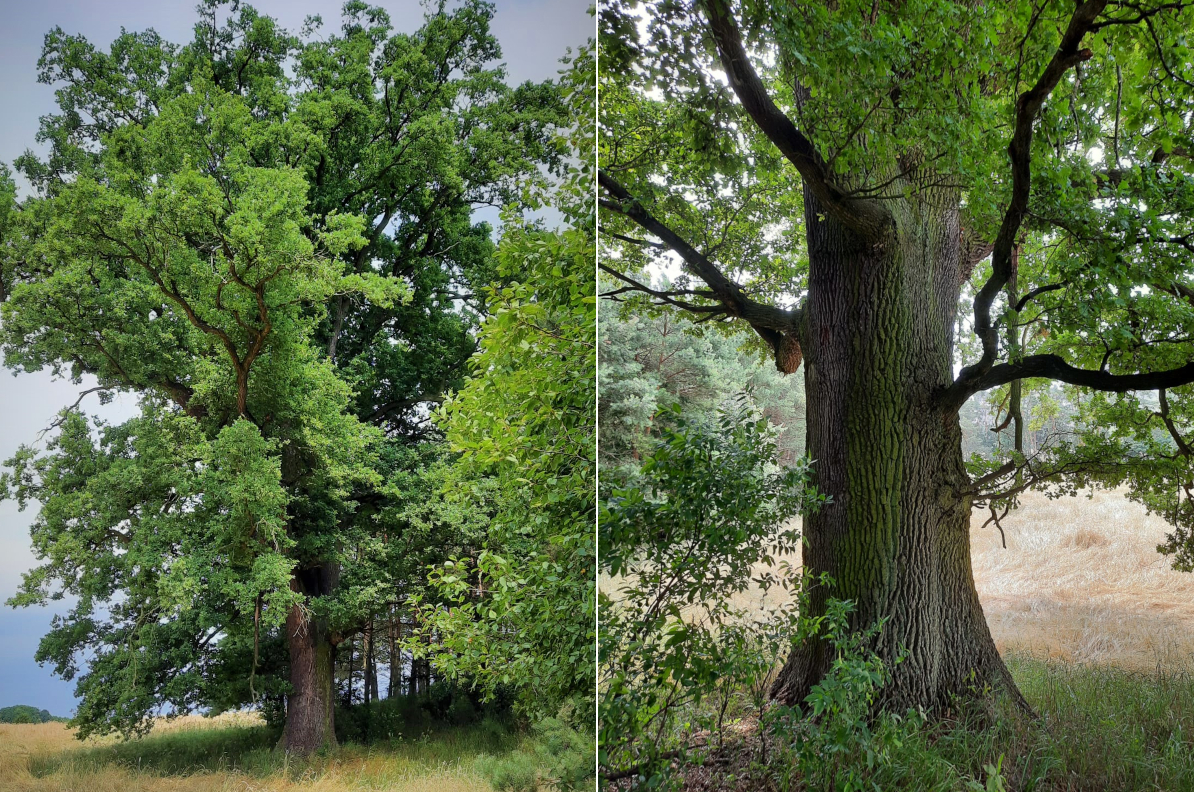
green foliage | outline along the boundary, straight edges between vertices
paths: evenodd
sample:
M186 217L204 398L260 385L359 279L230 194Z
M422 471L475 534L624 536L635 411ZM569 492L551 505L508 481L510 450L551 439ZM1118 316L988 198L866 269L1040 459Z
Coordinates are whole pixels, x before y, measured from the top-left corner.
M862 631L852 631L849 621L853 606L852 602L829 599L824 615L805 627L804 634L818 636L833 647L834 660L830 668L805 699L807 709L777 706L766 712L761 723L762 728L778 738L779 750L771 762L784 773L794 770L804 784L817 788L830 788L853 792L874 788L867 783L866 774L890 763L890 753L901 748L901 720L880 715L878 728L872 728L873 708L881 687L890 679L890 673L880 658L866 647L882 628L880 623ZM915 711L908 716L915 725L923 725ZM780 788L790 785L790 779L782 778ZM833 585L828 579L822 579L821 585Z
M1069 66L1033 122L1028 206L1017 236L1014 281L992 304L999 335L996 360L1014 363L1033 355L1055 355L1078 369L1122 376L1180 369L1192 360L1188 328L1193 324L1194 129L1187 111L1194 97L1194 63L1189 54L1194 5L1156 2L1139 5L1106 4L1080 42L1080 63ZM981 3L765 2L743 0L724 4L741 28L750 57L776 107L791 119L825 166L827 178L854 200L944 202L960 209L962 247L993 242L1008 205L1013 180L1006 151L1019 97L1032 88L1054 54L1077 6L1061 1ZM797 306L808 293L809 266L802 180L742 108L722 72L705 4L649 0L615 0L602 6L600 26L603 49L598 147L601 164L659 221L702 252L753 299L778 307ZM1107 393L1024 382L1029 398L1058 420L1034 448L1016 452L1009 441L980 443L970 472L980 477L1013 463L1014 471L990 479L975 502L1004 507L1026 486L1068 493L1085 486L1119 487L1171 523L1174 530L1162 548L1180 569L1194 569L1194 459L1189 438L1194 427L1194 386L1174 385L1164 396L1131 389ZM603 213L602 259L612 268L633 276L674 265L674 256L616 210ZM992 272L989 259L963 267L955 365L976 361L980 347L968 308ZM694 273L685 272L671 283L671 299L706 311L717 303Z
M670 412L662 407L678 402L686 414L713 416L718 408L742 391L749 391L767 419L781 431L777 441L780 461L789 462L802 455L804 439L804 392L801 386L760 359L758 337L752 332L735 327L698 325L691 319L674 311L632 313L629 306L621 310L607 303L599 314L599 378L598 411L601 427L600 460L605 470L633 464L649 451L657 436L656 421L666 421ZM602 283L607 292L611 283Z
M424 627L408 645L416 652L430 653L437 669L452 679L468 679L489 697L500 685L518 689L523 710L536 717L554 713L569 696L591 701L594 688L593 651L595 632L594 567L595 464L594 237L591 185L593 54L587 48L578 55L565 80L566 99L576 125L572 144L576 161L558 195L560 209L570 226L554 233L530 224L508 223L497 251L498 274L507 281L487 291L490 314L480 329L481 349L471 362L473 376L444 406L438 418L453 449L462 454L450 477L451 496L467 509L482 509L492 515L481 546L472 556L455 556L431 571L430 586L449 607L424 609Z
M532 754L518 751L500 759L485 757L478 760L478 768L497 792L537 792L541 787L540 771Z
M29 705L13 705L6 707L0 708L0 723L18 724L23 723L35 724L66 719L54 717L46 710L33 707Z
M600 762L606 768L637 767L640 775L654 779L663 771L662 756L674 746L685 747L685 733L703 727L721 733L730 690L750 685L760 703L776 660L798 634L796 605L786 603L753 615L734 605L733 597L755 586L791 585L790 575L756 574L755 565L773 567L800 547L800 536L791 519L818 507L822 500L808 486L808 461L784 468L775 467L775 434L744 397L709 425L689 420L675 408L671 426L661 429L661 441L636 474L603 503L599 523L602 573L612 581L600 593L602 628L599 641L601 716L599 740ZM708 719L694 710L708 698L722 701Z
M424 693L399 695L377 701L337 707L335 718L337 740L342 743L368 744L387 741L410 740L430 731L477 726L483 721L501 737L512 725L508 699L499 698L485 703L479 702L476 693L462 686L448 682L434 682Z
M32 532L38 560L11 604L31 605L71 595L77 602L44 639L36 657L78 684L77 734L142 731L159 707L228 709L263 701L274 714L289 687L282 624L295 607L337 633L350 634L425 586L427 564L475 547L480 515L427 503L440 469L425 414L460 382L486 298L478 289L498 279L517 293L497 298L521 305L525 281L553 271L522 264L535 257L571 258L512 236L501 274L495 270L491 229L470 216L477 203L506 204L511 220L563 165L557 127L570 122L554 83L507 87L487 2L430 5L421 28L397 34L384 9L347 2L339 31L318 32L315 19L297 37L238 1L204 0L193 40L179 47L152 33L122 33L106 52L59 29L49 32L39 64L41 81L57 86L58 111L42 118L43 159L29 152L15 163L36 192L18 203L9 171L0 172L0 347L9 368L97 379L104 400L117 391L137 394L141 414L118 426L90 423L76 410L65 411L43 448L21 447L0 479L0 496L42 504Z

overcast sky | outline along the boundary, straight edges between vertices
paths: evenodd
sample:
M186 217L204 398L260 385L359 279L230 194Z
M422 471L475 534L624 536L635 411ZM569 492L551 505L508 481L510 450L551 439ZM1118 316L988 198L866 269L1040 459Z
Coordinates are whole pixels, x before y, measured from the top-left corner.
M195 16L193 0L31 0L27 2L5 1L0 29L0 104L5 114L0 129L0 162L9 163L28 148L34 148L39 116L55 111L53 87L37 83L36 65L45 33L57 25L104 48L125 28L132 31L152 28L174 43L189 41ZM594 20L587 12L592 0L497 0L492 30L501 43L510 83L555 78L567 47L575 48L594 35ZM47 709L57 715L70 715L75 705L72 683L58 679L32 659L40 638L47 630L54 613L65 612L65 607L14 610L0 604L0 707L21 703ZM54 381L47 372L17 375L0 370L0 462L10 457L20 444L34 443L59 410L73 403L87 383L77 386L65 381ZM0 603L15 593L22 572L36 564L27 537L33 509L19 514L14 503L0 502ZM306 15L322 15L326 29L337 26L342 3L330 0L258 0L249 4L278 19L285 28L297 33ZM397 30L414 31L422 22L422 4L416 0L372 0L388 11ZM82 402L87 411L115 421L132 413L136 401L127 396L101 408L93 394Z

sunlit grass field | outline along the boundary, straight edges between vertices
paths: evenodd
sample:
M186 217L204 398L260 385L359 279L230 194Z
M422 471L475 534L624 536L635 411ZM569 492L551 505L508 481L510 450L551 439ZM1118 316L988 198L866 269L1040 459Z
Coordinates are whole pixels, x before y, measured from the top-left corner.
M259 791L352 792L359 790L391 790L395 792L487 792L492 788L476 770L478 756L508 753L517 743L517 738L477 726L432 732L416 738L362 746L346 745L331 754L296 763L273 750L276 734L250 715L227 715L212 719L195 716L159 722L146 738L125 742L108 737L79 742L62 723L0 725L0 791L7 792L254 792Z

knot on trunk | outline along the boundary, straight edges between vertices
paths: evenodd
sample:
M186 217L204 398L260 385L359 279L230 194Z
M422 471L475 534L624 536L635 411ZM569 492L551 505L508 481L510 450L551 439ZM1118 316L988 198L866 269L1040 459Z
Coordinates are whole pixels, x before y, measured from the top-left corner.
M784 374L792 374L796 372L802 360L802 350L798 341L790 335L781 333L773 345L777 369Z

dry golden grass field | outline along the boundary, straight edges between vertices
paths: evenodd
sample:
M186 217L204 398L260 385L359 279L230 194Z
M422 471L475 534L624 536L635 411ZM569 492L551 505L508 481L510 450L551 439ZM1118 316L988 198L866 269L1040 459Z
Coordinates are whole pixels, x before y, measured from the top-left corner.
M1052 659L1112 664L1127 669L1180 671L1194 665L1194 574L1175 571L1155 547L1165 539L1166 523L1116 492L1096 492L1091 499L1084 496L1051 500L1034 493L1024 499L1022 507L1003 520L1008 548L1002 548L998 530L992 525L980 531L984 517L977 513L972 522L972 549L976 584L994 637L1001 651L1014 650Z
M474 771L474 757L480 752L473 734L444 734L427 740L375 748L349 746L334 755L299 765L282 764L258 738L257 720L253 716L232 714L210 719L194 716L160 722L144 741L122 744L116 739L97 739L79 743L62 723L0 725L0 792L292 792L354 792L358 790L387 790L393 792L489 792L491 786ZM198 763L188 766L191 756Z
M1117 492L1095 492L1092 498L1082 495L1051 500L1039 493L1027 493L1020 508L1003 520L1008 547L1003 549L999 532L993 524L981 529L988 512L974 513L971 543L976 584L994 639L1002 652L1011 651L1043 659L1111 664L1126 669L1179 671L1194 668L1194 574L1177 572L1155 548L1165 539L1166 523ZM765 597L755 590L735 599L735 605L748 608L772 605L787 593L774 588Z

